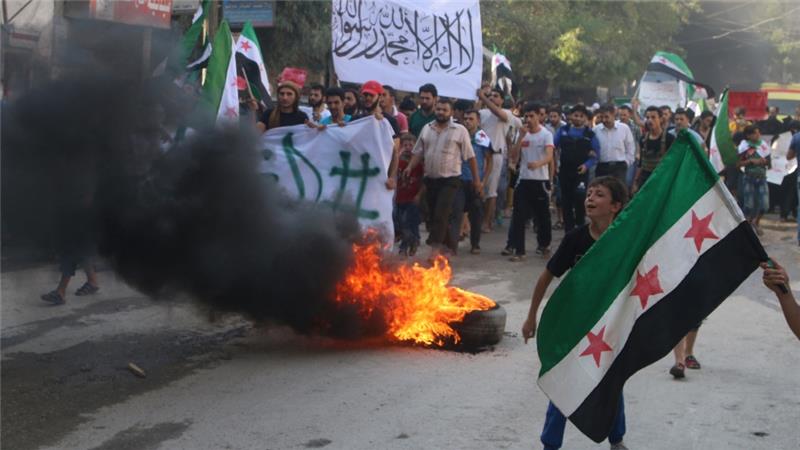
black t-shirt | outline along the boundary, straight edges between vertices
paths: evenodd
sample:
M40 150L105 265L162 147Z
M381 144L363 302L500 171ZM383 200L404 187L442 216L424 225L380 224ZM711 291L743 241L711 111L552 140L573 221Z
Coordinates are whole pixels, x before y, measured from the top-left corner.
M561 277L565 272L573 267L588 251L595 242L589 231L589 225L587 224L576 228L566 234L555 253L550 259L547 264L547 268L555 277Z
M393 132L392 138L399 138L400 134L401 134L399 125L395 117L385 113L384 112L383 116L390 124L392 128ZM372 112L362 111L355 115L352 120L356 120L364 117L373 116Z
M308 117L305 112L299 110L289 113L280 112L279 123L279 127L304 124ZM269 109L264 112L259 121L265 124L266 129L270 129L269 124L269 119L274 109Z

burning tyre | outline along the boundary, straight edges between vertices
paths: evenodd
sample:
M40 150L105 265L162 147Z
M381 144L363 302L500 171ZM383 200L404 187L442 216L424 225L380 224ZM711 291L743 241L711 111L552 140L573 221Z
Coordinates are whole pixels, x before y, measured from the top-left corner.
M468 349L479 348L499 343L502 338L505 327L507 315L505 310L501 305L496 305L488 310L478 311L473 311L467 314L462 322L451 324L452 328L457 332L460 337L460 341L458 345Z

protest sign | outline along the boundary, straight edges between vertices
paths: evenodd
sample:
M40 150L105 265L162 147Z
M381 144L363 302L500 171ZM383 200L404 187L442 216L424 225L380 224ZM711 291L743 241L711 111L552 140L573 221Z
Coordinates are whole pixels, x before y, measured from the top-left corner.
M332 8L332 54L337 75L341 81L360 83L373 79L401 90L416 92L423 83L434 83L440 95L457 98L474 99L481 82L482 68L482 42L479 0L436 0L430 1L406 0L334 0Z
M798 159L794 158L790 160L786 159L792 137L790 132L781 133L772 143L771 148L771 165L767 173L767 179L769 183L780 185L786 175L790 174L796 170L798 166Z
M268 131L261 137L261 148L264 159L260 167L260 172L275 179L291 198L325 204L338 210L355 212L363 226L379 229L389 243L393 241L392 211L393 192L386 188L387 173L392 157L393 142L391 125L384 119L380 121L371 116L348 123L345 127L329 126L322 131L302 125L276 128Z

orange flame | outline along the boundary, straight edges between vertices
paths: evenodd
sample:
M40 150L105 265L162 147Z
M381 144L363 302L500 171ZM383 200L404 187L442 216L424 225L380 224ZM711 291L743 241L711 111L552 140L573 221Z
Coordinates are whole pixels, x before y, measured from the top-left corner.
M377 312L383 314L389 339L400 341L407 341L425 345L443 346L449 341L457 344L461 338L450 324L461 322L468 313L478 310L488 310L495 306L495 302L488 298L459 288L448 286L452 273L447 259L441 256L435 258L432 268L425 268L416 263L411 266L403 265L393 270L387 270L381 267L382 260L381 243L375 240L370 241L368 235L367 244L353 244L354 263L337 287L336 301L356 306L361 316L367 319Z

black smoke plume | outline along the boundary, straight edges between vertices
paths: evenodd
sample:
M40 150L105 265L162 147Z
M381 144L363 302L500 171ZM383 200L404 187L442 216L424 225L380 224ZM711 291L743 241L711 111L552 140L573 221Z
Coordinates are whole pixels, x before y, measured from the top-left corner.
M157 299L183 293L216 310L238 312L256 320L275 319L301 332L321 331L340 335L352 332L356 313L340 309L332 300L335 286L345 272L352 257L351 245L360 235L357 221L352 215L334 212L330 208L291 201L257 170L260 154L250 125L220 131L193 118L197 96L167 79L136 80L141 70L126 63L123 71L97 50L57 81L42 83L4 107L2 128L3 218L16 239L42 246L52 244L59 251L77 241L95 248L128 284ZM189 123L198 132L164 152L164 124ZM103 38L113 41L113 35L106 32Z

